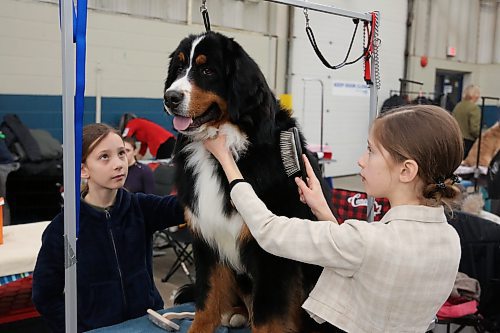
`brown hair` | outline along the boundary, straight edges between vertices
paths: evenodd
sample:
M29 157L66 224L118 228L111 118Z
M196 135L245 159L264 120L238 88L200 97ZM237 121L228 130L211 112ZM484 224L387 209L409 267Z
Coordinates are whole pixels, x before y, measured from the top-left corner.
M113 128L108 125L101 123L95 123L84 126L83 130L82 139L82 156L81 163L85 163L87 158L94 149L108 134L113 133L119 135L116 129ZM83 193L88 193L88 184L83 184L81 191Z
M397 108L380 115L373 124L373 134L377 142L387 150L394 161L398 163L408 159L415 160L418 165L418 175L424 184L421 195L424 203L429 206L445 205L449 207L457 202L460 196L460 189L454 183L453 173L461 163L463 155L463 145L461 131L455 119L445 110L439 107L430 105L409 105Z
M123 140L124 142L128 143L132 146L135 151L136 148L136 139L135 141L134 137L124 137Z

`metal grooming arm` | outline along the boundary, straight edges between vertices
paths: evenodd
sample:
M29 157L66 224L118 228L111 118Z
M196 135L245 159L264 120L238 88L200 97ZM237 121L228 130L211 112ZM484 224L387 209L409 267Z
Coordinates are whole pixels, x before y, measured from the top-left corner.
M266 1L315 11L350 18L357 18L368 22L372 22L372 13L362 13L336 8L336 7L319 4L314 3L302 0L266 0ZM377 113L378 96L377 91L379 87L378 57L377 52L378 45L374 45L373 53L371 56L372 65L370 69L371 77L374 83L370 84L370 99L369 122L370 127L377 116L378 112ZM367 205L367 221L373 221L374 217L374 198L369 195ZM378 23L380 19L380 14L375 11L376 24L373 30L373 42L378 41Z
M356 18L367 21L371 22L372 20L371 14L367 13L360 13L347 10L340 9L332 6L323 5L310 2L302 0L265 0L271 2L288 5L305 9L308 9L316 11L345 17L350 18Z

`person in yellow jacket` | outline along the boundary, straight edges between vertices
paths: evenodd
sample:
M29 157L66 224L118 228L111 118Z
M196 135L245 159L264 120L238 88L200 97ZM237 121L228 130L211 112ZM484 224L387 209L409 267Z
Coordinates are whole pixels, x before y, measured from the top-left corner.
M480 96L480 90L478 86L474 85L469 85L464 90L462 100L454 107L452 114L458 123L462 133L464 145L464 158L467 156L475 141L479 137L480 129L480 123L481 111L478 105L476 104Z

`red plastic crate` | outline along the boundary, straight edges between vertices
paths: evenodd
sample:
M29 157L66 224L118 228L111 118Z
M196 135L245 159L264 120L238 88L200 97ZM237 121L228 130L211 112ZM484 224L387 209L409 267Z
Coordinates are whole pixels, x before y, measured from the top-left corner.
M30 318L39 317L40 315L36 310L32 302L32 275L9 283L0 287L0 324L2 324Z

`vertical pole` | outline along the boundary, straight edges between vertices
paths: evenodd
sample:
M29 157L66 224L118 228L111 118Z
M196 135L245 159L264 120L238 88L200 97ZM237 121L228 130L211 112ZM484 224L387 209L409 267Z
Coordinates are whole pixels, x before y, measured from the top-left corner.
M486 97L481 97L482 99L481 109L480 122L480 127L478 141L478 146L476 159L476 163L474 171L474 191L478 193L478 183L480 174L479 165L480 153L481 141L482 133L483 119L484 113L485 101Z
M192 25L192 0L188 0L186 6L186 22L188 26Z
M64 232L65 270L65 328L67 333L77 332L77 304L76 281L76 270L75 253L73 249L76 249L76 222L75 173L74 175L75 167L74 102L75 86L73 36L73 5L72 0L61 0L61 32L62 54L62 96L63 118L63 161L64 173L63 178L65 187Z
M101 79L102 71L100 63L97 63L95 76L96 74L96 107L95 122L97 123L101 123L102 115L102 108L101 110L102 105L101 84Z
M318 79L319 82L321 86L321 109L320 128L320 152L322 152L324 151L323 147L324 129L324 85L322 80L320 79Z
M379 74L377 68L379 66L378 61L378 56L373 56L377 51L378 45L374 45L373 49L371 65L371 77L373 82L370 86L370 99L369 122L369 126L370 128L377 116L378 96L378 88L377 83L379 79L377 76ZM375 199L371 196L367 196L367 221L371 222L374 221L374 207ZM373 29L373 40L375 44L378 39L378 27L380 16L379 12L376 12L376 25Z
M370 99L369 122L369 129L374 121L377 115L377 102L378 100L376 83L375 72L374 68L376 67L372 63L371 70L371 77L373 78L373 82L370 87ZM371 196L367 196L367 222L374 222L374 210L375 198Z

